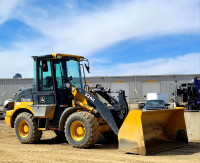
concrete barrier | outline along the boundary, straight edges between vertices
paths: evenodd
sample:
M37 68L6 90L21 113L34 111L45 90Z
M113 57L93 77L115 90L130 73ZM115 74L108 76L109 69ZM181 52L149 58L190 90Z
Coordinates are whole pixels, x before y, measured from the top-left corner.
M195 141L200 140L200 112L192 112L186 111L184 115L185 115L185 119L187 131L189 141Z

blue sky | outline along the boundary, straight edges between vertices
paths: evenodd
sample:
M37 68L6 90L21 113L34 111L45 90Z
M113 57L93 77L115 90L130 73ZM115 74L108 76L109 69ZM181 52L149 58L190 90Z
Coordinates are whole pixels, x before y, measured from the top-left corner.
M0 0L1 4L0 9L0 51L1 61L0 78L10 78L17 73L21 73L23 77L33 77L33 71L32 60L31 56L48 54L52 53L52 46L54 53L66 53L85 56L90 60L91 68L91 74L88 76L96 76L141 75L155 75L178 74L200 74L200 0L194 0L122 0L61 0L57 1L53 0Z

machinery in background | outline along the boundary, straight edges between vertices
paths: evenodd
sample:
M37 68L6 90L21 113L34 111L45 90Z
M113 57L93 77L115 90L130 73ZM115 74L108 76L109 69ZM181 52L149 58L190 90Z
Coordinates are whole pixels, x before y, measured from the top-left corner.
M168 109L168 106L171 105L164 102L166 101L162 100L148 100L145 104L144 108L143 109L144 111L149 110L155 110Z
M166 93L147 93L147 101L150 100L163 100L167 105L168 101L168 94Z
M186 103L187 109L190 110L200 110L200 77L195 77L193 82L191 83L185 83L181 84L177 90L177 96L179 100L177 101L181 102Z

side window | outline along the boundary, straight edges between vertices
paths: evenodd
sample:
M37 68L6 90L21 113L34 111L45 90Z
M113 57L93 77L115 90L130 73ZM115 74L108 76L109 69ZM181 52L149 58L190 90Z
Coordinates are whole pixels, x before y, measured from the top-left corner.
M62 77L63 79L62 75L63 76L62 72L63 74L62 69L63 69L62 66L61 62L55 64L55 68L56 72L54 73L56 73L56 77L57 87L58 89L62 89L64 87L63 84Z
M34 85L36 85L36 60L34 60Z
M53 89L53 81L52 77L51 68L50 61L40 61L39 66L39 90L43 91L47 90L48 91L52 91Z

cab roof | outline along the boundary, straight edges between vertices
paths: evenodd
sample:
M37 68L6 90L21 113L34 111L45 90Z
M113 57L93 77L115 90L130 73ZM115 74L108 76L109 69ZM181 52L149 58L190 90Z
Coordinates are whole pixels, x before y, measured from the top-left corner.
M84 58L84 56L81 56L69 54L55 53L54 54L39 56L33 56L33 58L45 58L58 59L62 59L62 57L70 57L75 58L79 61L82 61Z

